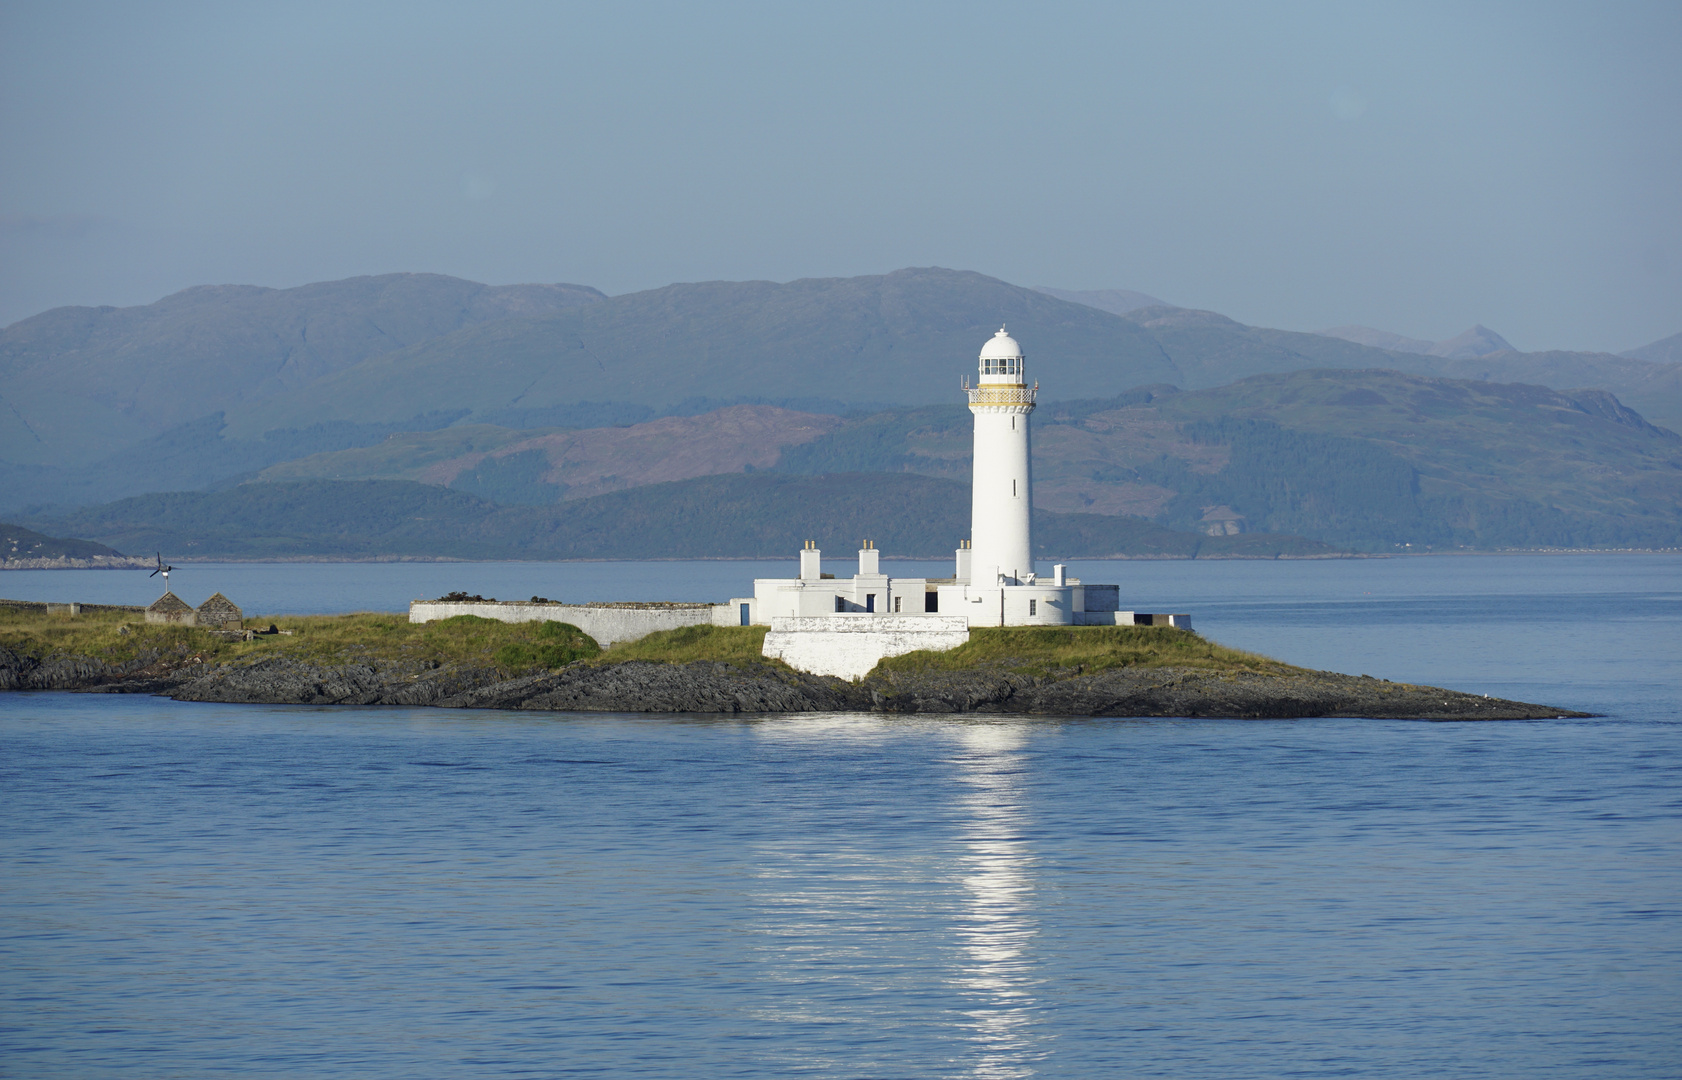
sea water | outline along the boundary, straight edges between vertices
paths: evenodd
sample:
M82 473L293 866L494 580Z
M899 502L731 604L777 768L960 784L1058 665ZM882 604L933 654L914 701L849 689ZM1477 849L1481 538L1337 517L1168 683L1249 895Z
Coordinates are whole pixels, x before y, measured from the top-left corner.
M1188 611L1209 637L1303 664L1526 698L1604 714L1593 719L1471 724L818 716L684 717L205 705L105 695L0 694L0 1074L21 1076L1186 1077L1675 1077L1682 1067L1682 558L1584 555L1245 563L1079 563L1083 579L1120 581L1142 610ZM388 609L447 590L605 600L639 587L739 595L743 563L190 567L248 611ZM133 575L107 571L37 575L70 600L119 602ZM17 597L25 576L6 573L0 593Z

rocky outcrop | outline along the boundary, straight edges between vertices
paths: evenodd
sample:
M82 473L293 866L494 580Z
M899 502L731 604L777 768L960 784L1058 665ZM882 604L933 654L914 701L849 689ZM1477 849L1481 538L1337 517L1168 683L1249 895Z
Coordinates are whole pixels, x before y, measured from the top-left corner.
M40 659L18 653L0 646L0 691L85 689L122 678L145 664L150 658L144 658L128 665L114 665L83 656L56 654Z
M1093 673L1034 678L1006 672L921 673L909 676L892 673L867 680L873 710L892 712L966 712L1098 716L1262 718L1334 716L1458 720L1526 719L1585 715L1551 707L1478 696L1455 691L1324 672L1279 675L1178 668L1119 668Z
M41 661L0 647L0 690L77 690L87 692L163 694L184 701L287 704L393 705L557 711L704 713L759 713L841 711L1091 716L1271 718L1338 716L1448 720L1528 719L1586 715L1568 710L1323 671L1277 675L1184 668L1122 668L1089 673L1073 670L1035 677L1001 669L875 675L859 682L802 674L774 664L664 663L574 664L558 671L510 677L494 669L443 666L434 661L320 665L278 657L239 665L200 663L192 656L144 656L120 666L83 657L53 656Z
M838 678L802 674L768 664L736 666L719 663L670 664L645 662L599 665L576 665L552 674L529 678L478 691L441 705L574 711L682 712L733 713L835 711L869 709L869 694L858 685Z

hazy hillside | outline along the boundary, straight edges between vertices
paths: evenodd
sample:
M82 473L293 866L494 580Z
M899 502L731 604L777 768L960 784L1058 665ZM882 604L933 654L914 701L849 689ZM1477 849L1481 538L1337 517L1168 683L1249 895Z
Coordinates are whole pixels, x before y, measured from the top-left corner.
M1654 423L1674 430L1682 429L1682 366L1603 354L1558 351L1526 354L1508 351L1468 357L1383 350L1328 336L1245 326L1216 313L1174 308L1145 308L1126 316L1147 329L1183 374L1181 381L1164 380L1185 389L1209 388L1261 373L1280 373L1314 368L1389 369L1424 376L1538 384L1561 390L1588 388L1607 390ZM1453 344L1482 328L1476 328L1442 346ZM1465 352L1457 346L1444 352Z
M1067 290L1038 285L1035 290L1063 300L1088 306L1123 316L1141 308L1152 307L1173 307L1164 301L1144 293L1131 290L1112 289L1100 290Z
M0 523L0 562L15 560L68 558L75 559L90 559L96 556L120 557L122 553L110 547L90 541L49 536L17 525Z
M1332 337L1366 346L1394 351L1421 354L1429 353L1436 343L1370 327L1358 325L1345 325L1317 331L1320 336Z
M1551 351L1534 353L1503 353L1470 359L1440 359L1416 372L1458 379L1474 379L1495 382L1522 382L1571 391L1588 388L1608 391L1653 423L1674 431L1682 431L1682 365L1632 359L1608 354Z
M1414 543L1490 546L1674 546L1682 542L1682 436L1653 426L1603 391L1563 393L1537 386L1412 378L1396 373L1309 371L1263 376L1199 393L1168 396L1152 412L1189 423L1180 430L1197 442L1229 445L1233 456L1217 481L1191 467L1140 470L1142 477L1182 493L1160 516L1164 522L1192 521L1199 507L1213 501L1228 503L1268 529L1296 529L1312 521L1317 538L1350 542L1363 535L1415 536ZM1289 489L1290 469L1321 472L1338 485L1319 508ZM1272 433L1273 428L1333 440L1317 444Z
M246 480L270 465L324 452L370 446L401 433L426 432L444 428L463 415L460 411L413 418L398 424L366 424L344 421L322 423L299 429L274 429L255 440L227 439L222 412L171 428L136 444L114 450L83 466L13 465L0 460L0 510L24 514L107 501L142 492L207 488Z
M969 529L969 488L954 482L912 475L831 475L815 477L761 474L710 477L649 486L549 507L503 507L462 492L404 481L321 481L249 484L222 492L148 495L59 518L54 527L140 550L162 549L168 557L278 558L312 556L388 556L522 559L794 556L805 540L812 539L838 559L849 557L867 537L887 555L947 558ZM1326 554L1328 547L1295 537L1259 536L1210 537L1171 531L1138 519L1037 513L1035 543L1043 557L1137 555L1265 557Z
M434 275L389 275L282 290L233 287L193 289L142 308L60 309L10 326L0 336L0 512L32 514L145 492L202 489L268 476L424 476L416 462L440 466L468 455L450 482L505 499L537 502L561 484L573 495L762 463L769 442L743 428L743 447L675 473L663 465L617 467L612 454L646 455L648 448L554 436L556 428L601 428L704 413L738 402L812 412L955 406L980 344L1003 321L1027 343L1030 370L1049 399L1108 398L1143 384L1202 390L1258 374L1321 368L1397 370L1414 374L1607 390L1657 424L1682 429L1682 364L1597 354L1505 352L1465 359L1383 350L1326 336L1248 327L1216 314L1161 305L1130 309L1126 317L972 273L922 268L862 278L679 285L610 299L582 286L484 286ZM1158 513L1166 496L1155 485L1085 485L1093 509ZM1062 292L1097 303L1132 304L1134 294ZM512 448L511 443L551 436L550 442ZM358 450L334 461L300 459Z
M1036 507L1056 512L1144 516L1187 529L1259 529L1381 548L1408 543L1433 546L1672 545L1682 510L1682 438L1648 424L1602 391L1565 394L1534 386L1430 379L1393 372L1317 370L1256 377L1225 387L1183 393L1170 387L1144 388L1110 399L1044 403L1036 415L1034 457ZM323 454L271 468L264 479L394 478L446 484L505 502L540 504L673 479L770 468L787 474L908 473L968 482L973 421L964 405L890 410L846 419L750 405L625 427L561 432L522 432L477 424L396 437L366 449Z
M228 415L234 432L254 432L328 418L392 421L442 408L469 408L472 420L487 419L514 407L537 410L587 400L669 405L697 397L717 400L819 397L854 403L931 402L955 397L961 377L972 373L980 344L1003 323L1029 343L1031 371L1048 383L1107 395L1144 382L1178 381L1182 375L1148 334L1126 319L970 272L915 268L878 276L791 282L717 282L676 285L538 317L497 321L363 362L309 388Z
M1317 332L1322 336L1327 336L1383 349L1455 359L1475 358L1515 350L1503 337L1485 327L1477 325L1454 337L1437 342L1426 341L1363 326L1341 326Z
M1622 353L1623 357L1661 363L1682 363L1682 332L1645 346Z
M466 425L433 432L397 436L370 448L315 455L266 469L259 479L279 481L309 479L405 479L453 487L503 503L544 504L668 481L770 468L785 448L812 441L842 425L841 418L745 404L693 417L668 417L635 425L570 431L517 431L486 425Z
M550 312L605 299L596 289L572 285L489 286L434 274L396 274L278 289L249 286L206 286L189 289L143 307L58 308L8 326L0 334L0 460L55 465L92 460L113 448L234 406L299 388L369 358L483 322ZM320 414L296 426L307 427L329 417Z
M1048 403L1036 413L1034 456L1036 505L1050 510L1140 514L1181 528L1208 528L1223 520L1253 528L1380 548L1406 544L1429 546L1672 546L1682 543L1682 437L1654 427L1603 392L1560 393L1536 386L1428 379L1391 372L1318 371L1256 376L1227 387L1183 393L1168 387L1140 389L1110 400ZM895 410L849 422L829 435L785 452L779 468L807 473L830 469L908 471L949 478L968 475L969 420L963 408Z

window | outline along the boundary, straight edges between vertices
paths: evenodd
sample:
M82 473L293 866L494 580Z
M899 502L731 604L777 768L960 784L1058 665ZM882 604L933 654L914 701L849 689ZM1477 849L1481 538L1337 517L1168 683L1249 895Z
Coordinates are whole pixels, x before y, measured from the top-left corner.
M844 598L836 595L834 609L837 612L845 612L845 602Z
M876 598L875 593L871 593L866 595L865 612L875 613L876 608L875 604Z
M939 609L938 606L938 592L930 590L925 592L925 607L924 609L926 613L937 613Z
M900 613L902 610L902 606L903 596L895 596L893 599L893 613Z
M1031 617L1037 614L1037 599L1029 599L1029 609L1028 613Z

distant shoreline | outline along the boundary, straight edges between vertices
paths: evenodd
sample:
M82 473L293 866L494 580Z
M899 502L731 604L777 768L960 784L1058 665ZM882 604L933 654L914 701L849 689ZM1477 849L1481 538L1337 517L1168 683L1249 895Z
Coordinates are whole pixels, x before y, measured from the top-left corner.
M0 570L86 569L105 569L118 570L153 569L153 561L142 557L118 557L96 556L91 558L58 557L54 558L11 559L0 561Z
M1260 556L1231 554L1188 556L1163 554L1047 557L1070 562L1122 562L1126 561L1177 562L1299 562L1434 557L1484 557L1504 555L1567 555L1592 554L1649 555L1682 553L1682 547L1655 548L1513 548L1482 550L1426 551ZM787 559L786 553L770 555L738 556L679 556L659 558L612 559L602 558L550 559L478 559L448 556L391 555L362 557L329 555L307 555L263 558L170 556L176 564L237 564L242 565L444 563L476 564L495 563L515 565L663 563L694 562L761 562ZM37 559L0 561L0 571L71 569L153 570L153 560L136 557L117 559ZM882 555L882 561L913 562L943 561L951 556Z

